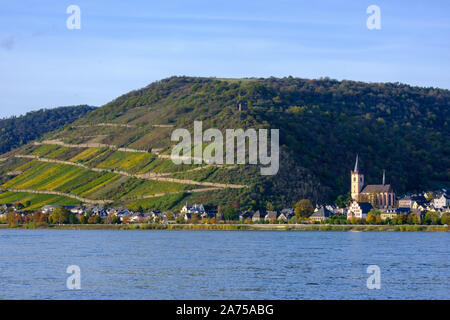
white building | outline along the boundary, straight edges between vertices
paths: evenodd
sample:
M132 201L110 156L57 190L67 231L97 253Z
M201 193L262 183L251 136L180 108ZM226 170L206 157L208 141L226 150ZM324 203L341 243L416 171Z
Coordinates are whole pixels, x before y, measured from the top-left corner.
M205 212L205 209L203 205L201 204L195 204L192 206L190 206L186 203L181 210L181 213L184 214L195 214L193 213L201 214Z
M370 203L353 201L348 210L347 215L347 219L351 219L354 217L358 219L365 219L370 211L373 207Z
M447 195L443 194L438 198L435 198L433 201L433 203L434 207L438 209L442 209L442 208L450 206L450 199Z

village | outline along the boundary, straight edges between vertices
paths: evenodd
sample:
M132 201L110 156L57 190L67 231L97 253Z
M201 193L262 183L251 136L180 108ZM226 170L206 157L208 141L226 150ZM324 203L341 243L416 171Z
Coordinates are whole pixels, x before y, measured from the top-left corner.
M39 223L62 224L140 224L144 223L165 224L205 224L228 223L261 224L448 224L450 217L450 198L446 189L427 191L416 194L407 194L397 197L390 184L385 184L385 171L381 183L376 185L364 185L364 176L359 167L359 161L357 156L354 169L350 172L351 180L350 193L351 197L344 205L339 206L335 204L313 205L309 199L302 199L293 207L279 210L263 208L256 210L241 210L238 200L233 201L233 206L208 206L201 204L190 205L186 203L179 211L143 210L133 211L126 208L118 207L94 205L86 206L82 205L72 206L44 205L40 210L30 212L23 210L25 206L21 203L12 203L0 204L0 222L14 224Z

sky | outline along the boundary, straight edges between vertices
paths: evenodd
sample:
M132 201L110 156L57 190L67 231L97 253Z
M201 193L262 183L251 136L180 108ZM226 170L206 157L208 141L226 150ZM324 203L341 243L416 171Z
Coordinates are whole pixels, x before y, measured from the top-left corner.
M291 76L310 79L324 77L372 82L400 82L418 86L450 88L450 1L383 1L279 0L275 1L257 0L194 0L100 1L96 0L46 1L10 1L0 0L0 118L25 113L32 110L70 105L86 104L100 106L129 91L141 88L154 81L176 75L228 78L247 77ZM66 22L71 15L65 11L71 4L80 7L80 29L69 29ZM380 7L380 29L368 29L366 22L372 14L365 11L371 4Z

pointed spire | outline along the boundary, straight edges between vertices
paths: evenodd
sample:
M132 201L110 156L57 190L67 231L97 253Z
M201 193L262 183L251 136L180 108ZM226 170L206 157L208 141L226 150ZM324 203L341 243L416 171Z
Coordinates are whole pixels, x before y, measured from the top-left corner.
M358 155L357 153L356 160L354 170L354 172L359 172L359 162Z
M383 170L383 175L382 184L385 185L385 170Z

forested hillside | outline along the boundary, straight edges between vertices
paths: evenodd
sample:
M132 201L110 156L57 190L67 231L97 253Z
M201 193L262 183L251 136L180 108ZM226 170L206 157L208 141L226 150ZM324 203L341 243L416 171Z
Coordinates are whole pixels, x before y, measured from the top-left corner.
M52 109L43 109L36 111L32 111L22 116L0 119L0 154L27 143L32 140L36 139L49 132L58 129L63 126L70 123L92 111L95 108L85 105L80 106L60 107Z
M24 172L4 183L3 187L22 189L28 188L57 190L94 199L106 199L132 207L171 209L186 201L217 205L239 200L242 208L279 207L290 206L299 199L308 198L317 203L332 202L339 195L349 192L349 172L353 167L356 154L360 155L360 168L366 174L366 183L381 183L382 169L386 170L387 181L392 184L397 193L450 186L450 132L449 127L450 91L436 88L420 88L397 83L368 83L325 79L309 80L296 78L230 79L172 77L121 96L63 129L48 135L38 144L31 144L11 152L0 170ZM203 120L203 131L213 126L222 130L229 128L280 128L280 169L277 175L264 177L259 174L259 169L252 165L222 166L174 165L167 157L175 143L170 141L170 134L176 128L188 128L192 133L194 120ZM64 172L71 166L78 166L74 172L80 179L63 183ZM60 183L48 183L48 175L38 176L45 169ZM39 167L39 162L52 160L60 162ZM83 172L87 170L95 170L96 174Z

